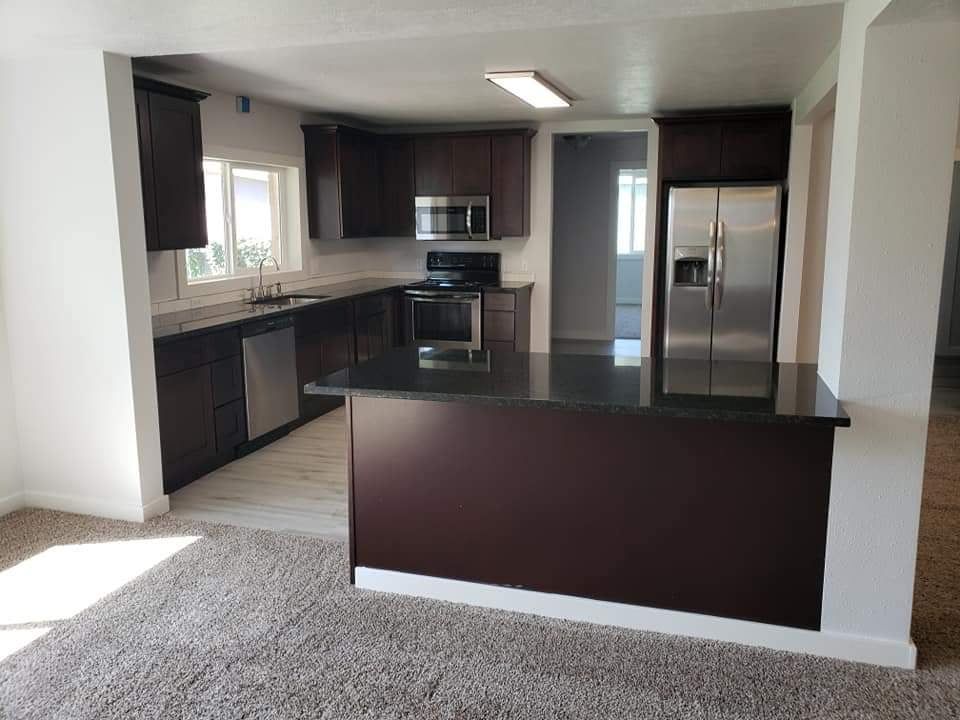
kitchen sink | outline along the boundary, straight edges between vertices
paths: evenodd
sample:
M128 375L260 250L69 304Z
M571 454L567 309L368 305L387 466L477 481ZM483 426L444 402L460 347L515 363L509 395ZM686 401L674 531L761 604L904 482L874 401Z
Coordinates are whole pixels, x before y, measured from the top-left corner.
M256 305L274 306L274 307L307 305L330 297L323 295L286 294L274 297L268 297L247 301L249 304Z

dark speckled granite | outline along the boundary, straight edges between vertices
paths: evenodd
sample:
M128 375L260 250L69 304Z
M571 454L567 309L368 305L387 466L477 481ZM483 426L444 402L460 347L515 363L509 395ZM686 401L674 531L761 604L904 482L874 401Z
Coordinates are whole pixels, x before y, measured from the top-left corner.
M293 307L265 305L253 305L240 301L225 303L157 316L153 317L153 334L156 344L210 331L229 328L267 317L293 313L325 304L382 292L401 287L411 281L400 279L370 278L316 287L286 291L292 294L319 294L329 296L316 302Z
M718 363L602 356L399 348L364 364L338 372L305 386L307 394L339 395L485 403L502 406L535 407L618 414L684 417L724 421L791 423L839 427L849 427L850 419L819 376L815 364Z

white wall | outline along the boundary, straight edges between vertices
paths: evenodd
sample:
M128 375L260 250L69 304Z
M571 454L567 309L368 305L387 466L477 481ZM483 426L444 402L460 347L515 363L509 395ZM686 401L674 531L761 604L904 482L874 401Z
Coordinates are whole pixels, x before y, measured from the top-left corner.
M796 362L816 363L818 357L825 245L830 183L830 167L835 113L831 110L813 122L810 150L809 177L806 206L805 238L803 258L800 305L797 332Z
M148 289L130 60L90 50L70 52L46 52L35 57L4 57L0 62L0 90L5 98L17 98L0 109L0 151L5 170L0 176L0 268L24 500L29 505L135 520L167 510L162 488Z
M951 167L950 149L956 136L960 90L960 24L951 21L868 27L888 3L878 0L852 0L845 5L840 53L828 216L819 358L821 376L851 415L852 428L837 431L833 463L822 623L824 631L880 639L909 649L917 538L938 302L944 250Z
M643 298L644 254L639 254L618 256L617 261L616 288L616 304L642 304Z
M613 305L616 286L615 245L615 189L613 175L616 164L626 163L639 168L646 168L647 133L622 133L615 135L593 135L584 146L558 137L554 144L552 278L552 334L553 338L607 340L613 338Z
M0 288L0 516L22 506L22 492L23 488L18 465L15 405L10 372L7 335L4 315L2 285Z
M804 305L814 296L809 292L804 293L806 249L808 212L813 140L813 122L833 109L839 63L839 44L827 57L792 103L792 122L788 179L788 192L777 358L781 362L802 362L799 351L801 314L810 316L811 310ZM818 297L816 313L820 313Z

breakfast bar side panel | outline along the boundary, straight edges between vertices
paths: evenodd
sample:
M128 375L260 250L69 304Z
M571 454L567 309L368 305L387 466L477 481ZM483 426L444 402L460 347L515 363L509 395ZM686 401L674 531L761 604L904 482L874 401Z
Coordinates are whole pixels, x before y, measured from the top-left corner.
M355 565L819 630L833 429L824 426L645 417L417 400L353 397L349 413L352 439L351 534Z

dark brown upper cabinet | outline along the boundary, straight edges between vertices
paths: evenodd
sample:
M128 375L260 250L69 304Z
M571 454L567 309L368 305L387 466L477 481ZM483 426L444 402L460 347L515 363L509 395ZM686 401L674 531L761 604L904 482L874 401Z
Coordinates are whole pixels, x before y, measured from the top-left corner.
M411 237L415 235L414 205L415 188L414 165L414 143L412 138L407 136L388 136L380 136L381 202L381 234L390 237Z
M415 152L415 195L452 195L454 184L454 171L453 138L446 135L426 135L416 137L414 142Z
M135 104L139 143L146 240L147 249L152 251L204 247L207 243L203 171L202 165L203 157L199 101L209 94L134 76Z
M377 136L342 126L301 126L304 133L308 223L310 237L318 239L369 237L380 234L380 169Z
M320 239L360 237L411 237L415 235L414 200L415 195L490 195L491 236L495 238L529 235L530 175L530 153L533 130L525 129L415 135L386 133L374 134L341 126L302 126L305 140L307 205L310 237Z
M786 178L787 173L790 131L790 110L778 110L752 113L729 112L712 115L667 117L656 119L660 129L660 177L666 181L778 181Z
M484 135L466 135L453 138L452 144L453 156L453 195L491 195L491 137Z
M491 236L495 238L510 237L521 237L529 235L530 223L530 183L531 169L530 156L532 131L522 131L514 133L493 135L491 141Z
M488 134L470 134L460 135L430 135L418 136L415 141L416 195L489 195L491 191L491 138Z

